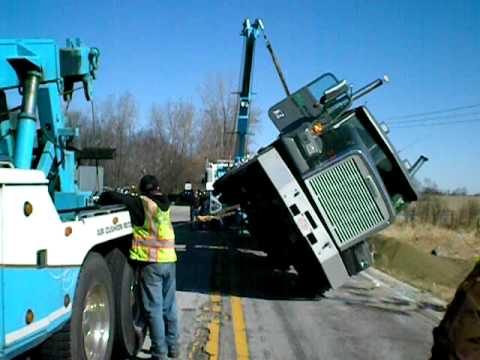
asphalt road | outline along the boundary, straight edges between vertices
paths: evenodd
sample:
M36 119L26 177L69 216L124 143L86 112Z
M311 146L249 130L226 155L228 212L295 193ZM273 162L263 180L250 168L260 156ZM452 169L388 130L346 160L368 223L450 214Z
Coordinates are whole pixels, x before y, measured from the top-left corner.
M303 289L298 287L296 274L277 271L270 266L264 253L253 249L248 239L227 231L190 231L188 207L174 206L172 212L175 224L178 260L177 267L177 301L181 333L181 359L206 360L265 359L294 360L376 359L381 360L428 359L432 341L431 331L441 318L444 305L430 297L373 269L369 269L356 276L341 288L314 298L306 296ZM143 349L134 360L148 359L150 342L148 336Z
M431 331L441 317L444 306L433 299L373 269L368 270L353 278L343 287L314 298L305 296L302 289L298 288L296 274L280 272L271 268L264 253L249 249L249 239L235 237L235 233L222 231L190 231L188 224L176 223L176 229L179 260L177 266L177 295L182 334L181 339L182 359L413 359L428 359L432 341ZM176 208L174 212L174 220L187 220L188 209ZM140 354L139 358L148 358L146 354Z

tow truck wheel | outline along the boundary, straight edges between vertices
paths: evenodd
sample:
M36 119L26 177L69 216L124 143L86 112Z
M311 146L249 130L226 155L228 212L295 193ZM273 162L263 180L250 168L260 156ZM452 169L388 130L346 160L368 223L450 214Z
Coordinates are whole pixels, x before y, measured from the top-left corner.
M109 252L106 258L109 266L112 273L115 303L116 324L115 331L114 359L121 359L134 357L141 349L145 339L147 327L142 315L141 302L138 286L138 276L137 270L130 262L127 254L128 250L116 248Z
M110 271L103 257L97 253L90 253L82 266L72 306L72 315L70 320L61 330L54 334L39 347L39 355L40 359L59 360L110 360L113 344L113 333L115 321L113 307L113 291Z

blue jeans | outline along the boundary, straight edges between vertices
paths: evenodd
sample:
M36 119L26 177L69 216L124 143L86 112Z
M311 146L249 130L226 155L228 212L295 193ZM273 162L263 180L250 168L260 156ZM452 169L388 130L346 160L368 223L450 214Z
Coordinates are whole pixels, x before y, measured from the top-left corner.
M152 344L151 351L153 356L159 356L167 353L168 348L176 346L178 339L178 324L175 294L176 288L176 273L175 263L150 263L143 266L141 270L140 284L143 306L147 322L148 322Z

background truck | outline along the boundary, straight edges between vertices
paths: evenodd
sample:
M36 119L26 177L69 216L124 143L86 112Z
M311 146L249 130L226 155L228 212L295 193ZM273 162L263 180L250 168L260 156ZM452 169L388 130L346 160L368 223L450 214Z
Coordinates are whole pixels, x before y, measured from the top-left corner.
M59 49L52 40L35 39L31 40L0 40L0 278L0 359L10 359L38 345L34 358L55 359L96 359L125 358L135 354L142 343L145 329L141 326L134 332L134 323L140 320L135 294L135 276L126 256L131 232L130 217L125 209L117 206L99 207L94 204L92 192L80 190L76 179L77 159L88 153L96 159L101 158L101 149L80 151L71 147L71 142L78 134L78 129L67 128L61 97L68 103L79 83L88 101L92 95L92 85L98 67L99 49L82 46L79 40L67 41L67 47ZM20 106L10 107L9 102L20 101Z
M384 83L387 78L377 80L353 93L345 81L340 81L332 74L326 73L291 95L283 82L288 96L269 110L269 116L280 132L278 139L260 150L252 159L231 170L214 183L215 192L223 203L239 204L248 217L247 227L252 237L268 255L275 267L287 268L293 265L306 286L313 292L341 286L349 277L370 266L372 259L367 240L368 236L383 229L394 221L396 215L407 203L417 200L417 195L412 177L426 159L423 155L412 167L407 168L388 139L385 127L380 125L365 106L352 107L354 101Z

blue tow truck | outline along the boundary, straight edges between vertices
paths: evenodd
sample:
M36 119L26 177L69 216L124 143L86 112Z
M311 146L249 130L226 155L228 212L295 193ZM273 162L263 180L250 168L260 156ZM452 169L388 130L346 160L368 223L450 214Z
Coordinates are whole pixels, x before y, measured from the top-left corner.
M0 328L0 359L9 359L35 348L35 359L103 359L131 357L142 345L145 328L135 331L134 327L140 318L135 289L135 273L126 256L131 233L130 216L124 208L116 206L102 207L95 205L93 192L80 191L76 177L78 160L88 152L92 158L101 158L101 151L80 151L72 146L72 140L80 134L78 129L68 127L63 102L69 102L77 88L83 89L86 101L91 100L100 52L97 48L84 46L78 39L68 40L66 48L58 48L53 40L37 39L0 40ZM19 106L10 106L16 100Z

